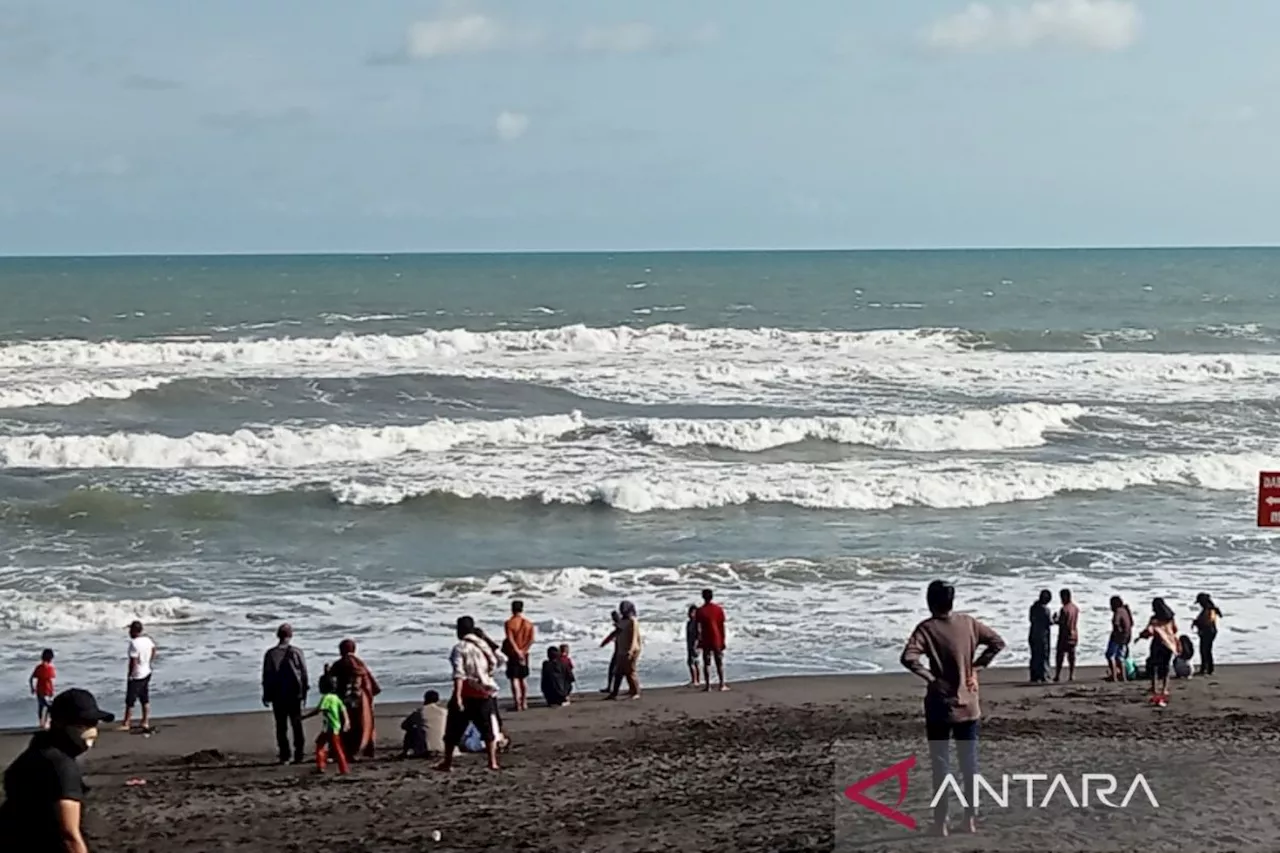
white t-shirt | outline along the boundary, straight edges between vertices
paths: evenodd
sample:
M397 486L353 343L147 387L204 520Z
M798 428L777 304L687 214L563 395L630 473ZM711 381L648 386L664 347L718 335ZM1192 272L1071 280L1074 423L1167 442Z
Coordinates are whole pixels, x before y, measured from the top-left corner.
M146 678L152 674L152 660L156 647L154 641L146 635L142 635L136 638L131 638L128 647L128 655L131 661L136 661L130 678L139 679Z

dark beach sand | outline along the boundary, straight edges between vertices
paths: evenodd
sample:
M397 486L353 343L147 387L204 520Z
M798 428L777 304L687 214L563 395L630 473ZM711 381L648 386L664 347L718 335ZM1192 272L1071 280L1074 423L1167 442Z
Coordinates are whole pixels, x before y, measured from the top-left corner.
M1084 670L1074 685L1035 687L1020 685L1021 669L986 673L982 757L984 772L1113 772L1122 778L1119 800L1135 772L1145 773L1160 802L1154 811L1144 798L1127 810L1069 809L1058 800L1048 809L985 810L979 834L934 842L854 805L841 795L845 785L915 753L919 759L904 808L925 823L928 815L928 761L920 714L921 682L907 675L785 678L738 684L727 694L670 689L648 691L640 701L608 703L592 693L570 707L504 715L515 744L501 773L486 772L479 756L462 756L451 775L435 773L427 763L393 761L403 707L380 708L380 742L386 758L357 764L349 777L318 776L313 767L276 767L270 713L162 720L160 732L148 738L108 730L84 764L92 790L85 822L94 853L193 851L652 851L962 850L1145 851L1157 849L1280 851L1280 664L1220 668L1215 678L1176 682L1172 707L1162 712L1145 707L1143 686L1103 684L1098 670ZM0 758L7 764L26 741L25 733L0 734ZM892 806L898 798L891 782L868 793ZM125 786L132 776L146 779L146 786Z

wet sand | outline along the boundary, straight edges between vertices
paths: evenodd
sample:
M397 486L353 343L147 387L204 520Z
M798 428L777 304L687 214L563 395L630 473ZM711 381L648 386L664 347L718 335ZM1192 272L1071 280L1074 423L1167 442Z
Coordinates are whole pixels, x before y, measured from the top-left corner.
M1099 669L1081 670L1075 684L1028 687L1022 670L993 670L983 680L982 767L1098 770L1100 764L1147 773L1160 799L1158 811L1067 809L984 810L979 834L934 841L850 803L841 792L853 781L914 753L919 757L903 809L927 824L928 756L921 716L922 683L908 675L782 678L735 684L729 693L671 689L648 691L640 701L607 702L588 693L570 707L503 714L514 744L498 774L486 770L481 756L461 756L452 775L435 772L427 761L395 761L404 707L379 707L380 758L355 764L349 777L276 764L270 712L164 720L152 737L106 730L97 749L83 761L91 791L85 825L94 853L137 851L557 851L690 851L963 850L1146 851L1165 844L1240 851L1280 849L1280 821L1275 820L1280 773L1280 664L1221 667L1216 676L1175 683L1172 705L1162 712L1145 706L1145 686L1104 684ZM0 733L0 758L6 765L26 741L26 733ZM867 794L894 807L898 793L891 783Z

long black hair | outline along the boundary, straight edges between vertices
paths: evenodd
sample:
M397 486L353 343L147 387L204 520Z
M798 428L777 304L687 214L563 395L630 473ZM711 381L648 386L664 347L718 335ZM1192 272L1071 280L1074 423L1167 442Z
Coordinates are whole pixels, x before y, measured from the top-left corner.
M1213 601L1210 595L1203 592L1197 595L1196 600L1197 605L1201 606L1204 610L1214 612L1218 618L1222 618L1222 612Z
M1173 611L1168 605L1163 598L1158 597L1153 600L1152 608L1155 618L1160 621L1165 622L1172 621L1176 618Z

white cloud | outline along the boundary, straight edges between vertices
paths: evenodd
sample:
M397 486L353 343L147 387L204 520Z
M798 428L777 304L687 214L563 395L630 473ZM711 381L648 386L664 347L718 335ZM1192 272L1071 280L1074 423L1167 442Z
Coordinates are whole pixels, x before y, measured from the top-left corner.
M584 30L578 40L578 48L584 52L597 53L632 54L650 51L659 45L659 33L652 25L641 22L632 22L611 26L592 26Z
M525 135L530 124L530 119L526 114L508 111L504 111L497 116L495 123L495 129L500 139L507 142L514 141Z
M940 50L961 51L1022 50L1051 45L1101 51L1120 51L1132 45L1137 38L1141 17L1136 3L1131 0L1037 0L1028 5L997 8L982 2L972 3L963 11L935 22L922 36L926 44Z
M517 30L492 17L476 13L445 16L434 19L415 22L409 28L407 40L407 53L411 58L424 59L489 52L531 45L537 41L537 33Z

